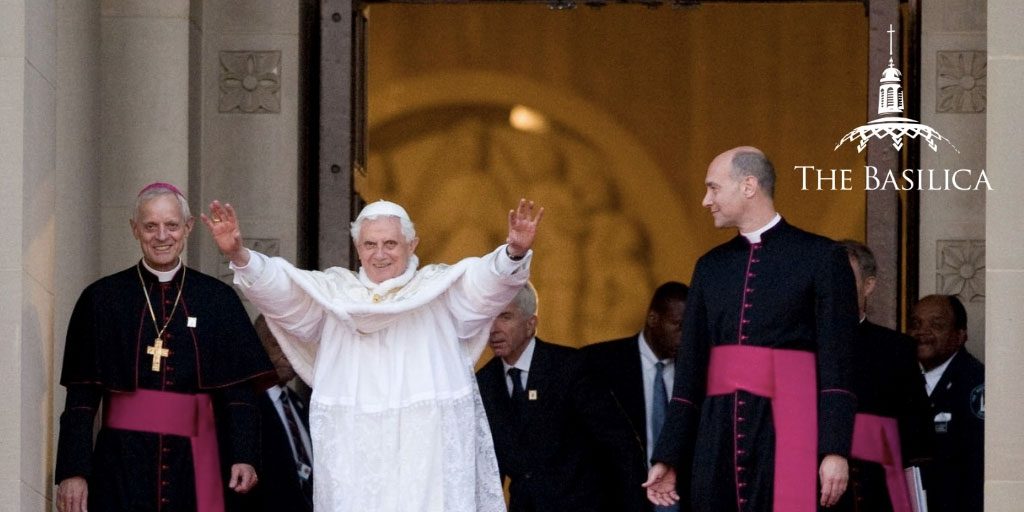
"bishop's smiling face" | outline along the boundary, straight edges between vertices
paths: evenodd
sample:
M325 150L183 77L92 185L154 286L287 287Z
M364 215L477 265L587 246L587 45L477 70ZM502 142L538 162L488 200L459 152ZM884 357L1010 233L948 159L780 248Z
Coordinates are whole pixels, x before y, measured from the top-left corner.
M145 262L154 270L165 271L173 269L178 262L193 224L193 218L183 218L181 205L172 193L157 196L140 206L136 218L130 220L134 237L139 241Z
M406 271L409 259L414 252L418 242L418 237L408 242L402 233L400 221L397 217L388 216L364 221L359 231L359 239L356 245L361 265L365 272L372 282L379 283L401 275Z

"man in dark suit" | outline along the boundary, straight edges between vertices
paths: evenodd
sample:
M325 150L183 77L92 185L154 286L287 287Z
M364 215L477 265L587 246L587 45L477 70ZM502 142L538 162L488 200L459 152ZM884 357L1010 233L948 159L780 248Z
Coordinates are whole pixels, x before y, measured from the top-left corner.
M918 466L931 456L931 441L929 405L916 355L916 343L914 339L890 329L874 324L867 319L867 301L877 284L877 263L868 246L852 240L843 240L842 244L848 254L856 285L860 319L854 344L853 390L858 397L848 490L835 508L838 512L910 512L912 503L904 474L904 466Z
M645 460L649 459L663 422L668 399L668 391L672 389L675 357L682 331L681 326L689 287L682 283L670 280L658 287L654 293L647 312L645 325L641 332L630 337L593 344L582 349L587 370L597 383L606 385L619 405L625 412L644 449ZM656 508L658 510L678 510L678 506ZM646 478L642 478L634 484L639 487ZM647 510L655 510L654 504L648 504Z
M313 512L312 491L312 452L309 434L307 402L287 385L296 375L261 314L255 322L256 331L277 373L278 383L260 394L258 403L262 417L261 432L262 459L261 472L262 477L253 492L245 498L244 510L263 512ZM293 437L298 437L298 442L293 442Z
M642 480L644 469L640 442L608 392L600 389L586 375L576 350L544 342L535 337L537 323L535 290L527 284L494 321L490 331L489 344L495 355L476 375L491 428L501 475L510 479L510 512L537 512L561 510L578 512L643 510L644 490L632 483ZM605 487L604 482L615 482L615 488ZM614 464L607 464L608 459L614 459Z
M930 401L934 428L935 448L935 460L931 467L924 468L923 476L930 512L969 512L983 510L984 432L984 365L967 351L964 345L967 340L967 317L965 308L955 295L930 295L920 300L913 308L909 332L917 341L917 356L923 370Z

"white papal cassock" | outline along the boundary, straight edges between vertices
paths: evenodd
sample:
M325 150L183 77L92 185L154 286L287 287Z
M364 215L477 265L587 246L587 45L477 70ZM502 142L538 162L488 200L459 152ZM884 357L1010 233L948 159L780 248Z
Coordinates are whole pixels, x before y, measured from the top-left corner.
M472 369L486 343L490 324L527 281L532 251L519 261L510 260L503 245L483 258L468 258L453 265L430 265L418 270L418 259L412 256L405 274L376 285L360 269L359 273L336 267L323 272L299 270L281 258L269 258L253 251L246 267L234 267L236 285L259 308L298 374L313 388L310 410L314 463L314 500L316 511L345 512L485 512L505 510L500 478L487 420Z

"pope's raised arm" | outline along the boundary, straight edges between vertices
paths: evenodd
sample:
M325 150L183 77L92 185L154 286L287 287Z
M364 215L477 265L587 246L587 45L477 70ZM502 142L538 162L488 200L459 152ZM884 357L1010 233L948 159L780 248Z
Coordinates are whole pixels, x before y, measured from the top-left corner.
M242 267L247 266L249 259L249 254L243 243L236 213L233 207L228 203L221 204L217 199L210 204L210 214L200 213L201 220L208 228L221 253L237 266Z
M526 254L531 248L536 234L536 230L544 213L543 206L533 215L534 203L523 198L515 209L510 210L508 215L509 221L509 232L507 240L508 248L508 255L513 258L519 258Z

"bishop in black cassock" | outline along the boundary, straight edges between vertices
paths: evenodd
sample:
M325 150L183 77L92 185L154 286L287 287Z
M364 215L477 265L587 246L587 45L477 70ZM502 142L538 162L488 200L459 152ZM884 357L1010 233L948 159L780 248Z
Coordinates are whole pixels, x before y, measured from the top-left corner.
M242 492L256 482L235 474L237 465L258 465L259 418L253 379L274 373L239 298L227 284L183 265L179 257L191 224L185 200L173 186L158 183L143 190L132 226L145 254L139 264L94 282L84 290L73 311L67 334L61 382L68 389L65 410L61 416L55 478L60 487L56 503L62 512L78 512L85 505L81 485L86 482L88 511L197 511L218 510L197 503L197 486L209 485L209 479L196 479L192 437L153 432L144 422L179 421L183 412L166 408L160 397L182 398L188 404L194 397L211 397L185 412L203 418L203 402L213 409L220 464L213 475L229 485ZM118 403L152 391L155 401L141 406L150 408L146 414L131 416L131 409L117 410ZM93 445L93 421L102 402L104 406L103 424ZM121 421L118 428L111 427L111 421ZM211 453L198 453L204 461Z
M850 386L851 340L855 330L857 308L853 277L844 250L833 241L791 226L776 213L771 199L775 175L769 161L756 148L736 148L718 156L709 167L703 204L712 212L716 227L738 227L741 235L711 250L697 261L684 318L682 341L677 356L674 388L666 421L652 458L655 463L646 484L651 500L663 505L689 494L693 510L701 512L762 511L813 511L818 501L833 505L844 492L856 401ZM675 468L692 464L692 479L675 489ZM820 501L815 487L820 464L822 477ZM776 448L776 438L785 439L786 448L780 452Z

